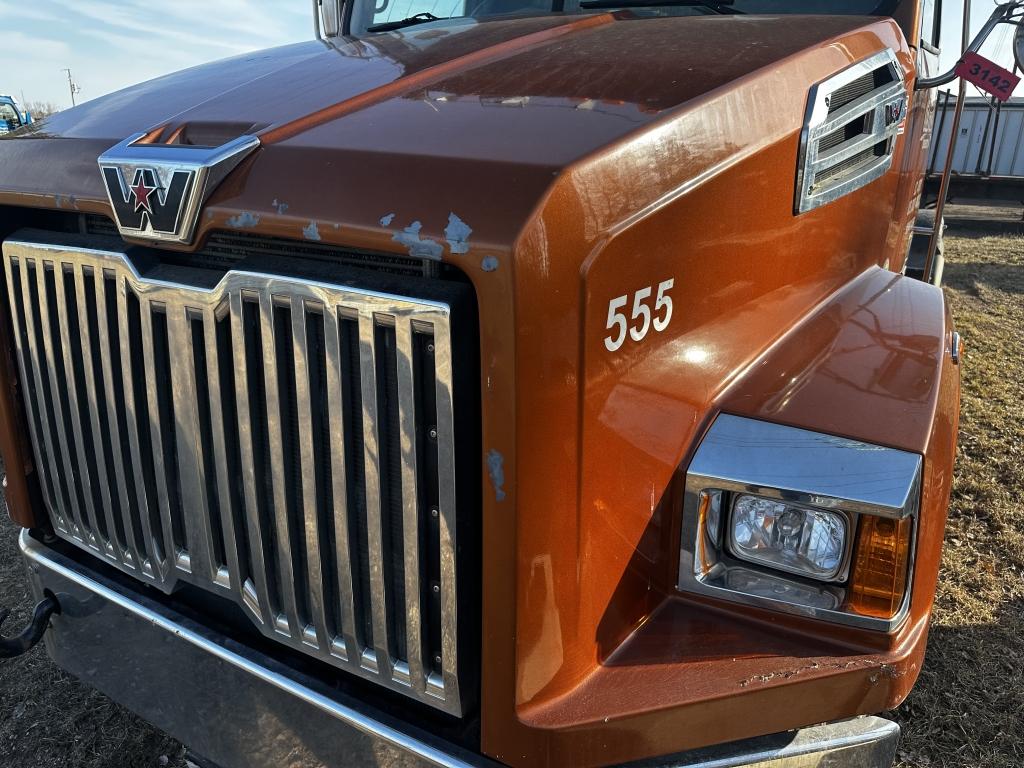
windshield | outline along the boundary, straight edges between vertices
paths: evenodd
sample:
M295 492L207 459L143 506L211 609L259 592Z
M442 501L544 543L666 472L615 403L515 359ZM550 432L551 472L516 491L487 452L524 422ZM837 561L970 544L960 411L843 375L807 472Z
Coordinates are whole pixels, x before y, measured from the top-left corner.
M355 0L351 5L350 34L359 35L379 30L371 29L380 25L383 29L401 26L403 21L427 23L435 19L462 18L481 19L507 15L536 15L563 12L568 14L598 12L597 8L622 7L643 15L672 16L717 14L724 10L746 14L815 14L838 15L890 15L897 0L720 0L720 4L711 0L706 4L695 2L677 5L668 0L622 0L617 6L610 2L593 3L586 0Z
M21 123L20 115L14 107L7 103L0 103L0 132L5 132L12 131L20 127Z

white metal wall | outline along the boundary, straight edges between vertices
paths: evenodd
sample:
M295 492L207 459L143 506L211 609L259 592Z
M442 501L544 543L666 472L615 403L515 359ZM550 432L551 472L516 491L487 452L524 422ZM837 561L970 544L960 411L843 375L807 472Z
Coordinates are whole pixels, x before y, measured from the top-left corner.
M1015 98L1002 105L998 112L983 98L967 98L953 157L953 173L958 174L1024 177L1024 98ZM948 149L955 104L955 94L949 99L944 120L943 111L944 93L940 92L935 118L934 143L930 157L929 171L941 173Z

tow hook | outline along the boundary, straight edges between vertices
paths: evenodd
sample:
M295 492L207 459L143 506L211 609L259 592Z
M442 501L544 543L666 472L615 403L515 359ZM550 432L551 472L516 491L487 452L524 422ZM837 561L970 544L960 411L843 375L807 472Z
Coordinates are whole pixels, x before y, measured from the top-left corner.
M0 637L0 659L8 659L17 657L32 649L41 639L48 626L52 615L61 613L60 605L55 596L48 594L34 608L33 615L29 625L16 636L11 638ZM9 614L9 609L0 607L0 628Z

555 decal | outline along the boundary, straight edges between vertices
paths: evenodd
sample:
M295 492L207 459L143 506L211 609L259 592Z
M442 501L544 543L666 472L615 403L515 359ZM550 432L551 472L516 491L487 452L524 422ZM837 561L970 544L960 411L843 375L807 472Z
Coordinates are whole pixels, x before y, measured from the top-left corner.
M630 294L617 297L609 301L606 328L610 334L603 339L606 349L611 352L619 350L629 337L636 342L642 341L652 329L659 333L665 330L671 321L673 310L672 299L668 294L674 285L674 279L668 279L657 284L656 296L654 287L646 287L637 291L632 295L631 310L628 319L626 313L630 306Z

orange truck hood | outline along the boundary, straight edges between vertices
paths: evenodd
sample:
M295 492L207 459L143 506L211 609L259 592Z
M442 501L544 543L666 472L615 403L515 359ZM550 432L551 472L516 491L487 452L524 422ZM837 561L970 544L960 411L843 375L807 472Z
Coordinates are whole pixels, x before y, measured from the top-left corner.
M412 209L426 196L447 198L446 206L478 221L477 238L508 247L551 182L563 169L717 89L865 24L864 18L833 16L704 16L641 19L628 11L586 16L546 16L479 23L465 21L366 37L313 41L245 55L182 71L103 97L57 115L0 144L0 202L109 212L95 160L102 151L132 134L162 128L164 138L183 126L193 143L216 143L248 131L260 134L265 148L234 177L248 173L245 183L226 184L211 203L263 217L268 225L278 216L290 216L295 237L311 219L366 230L392 212L410 220L423 217ZM482 191L502 196L499 217ZM423 220L425 234L445 224Z

